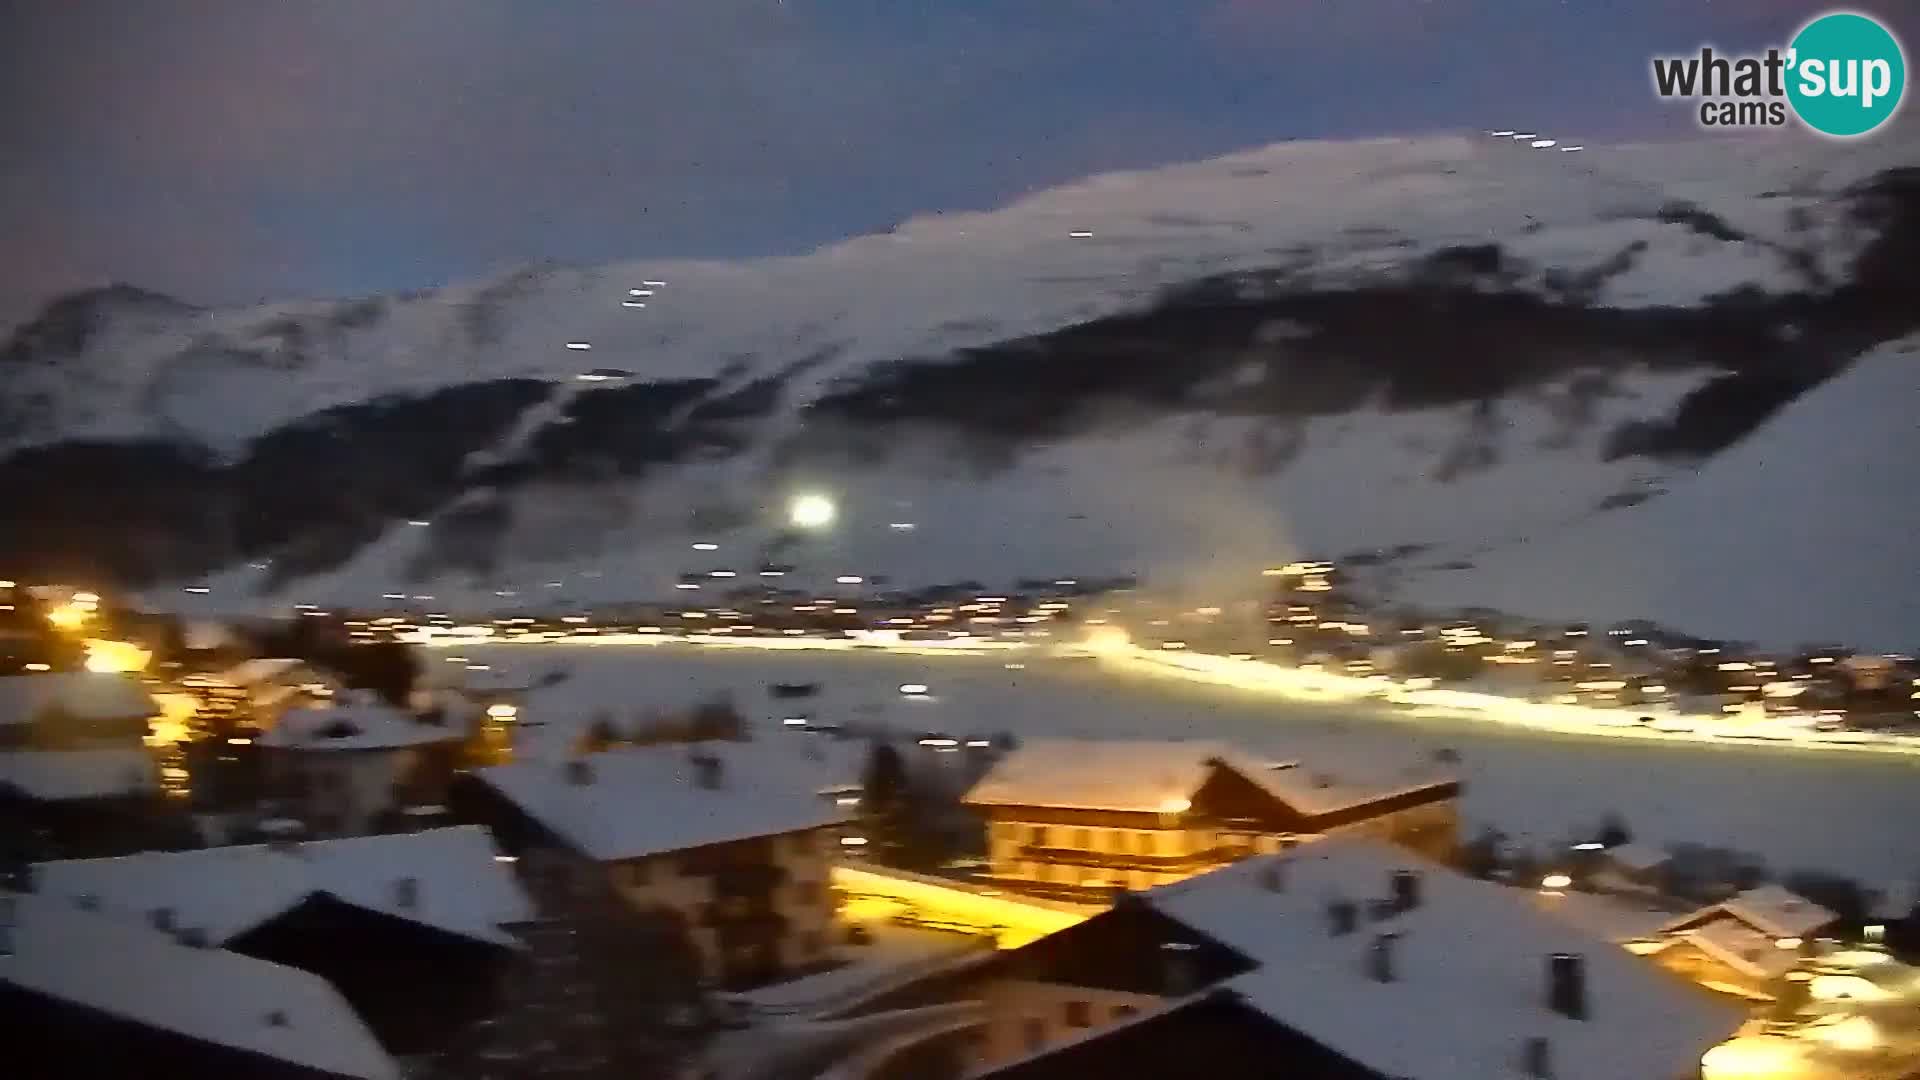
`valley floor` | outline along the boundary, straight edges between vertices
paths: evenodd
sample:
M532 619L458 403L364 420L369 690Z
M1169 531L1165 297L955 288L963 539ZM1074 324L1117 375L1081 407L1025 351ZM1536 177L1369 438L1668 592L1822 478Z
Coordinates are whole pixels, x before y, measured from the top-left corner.
M973 735L1228 738L1257 753L1343 760L1360 754L1452 749L1463 759L1467 829L1490 823L1527 842L1551 845L1617 811L1644 842L1719 844L1757 852L1778 871L1807 868L1843 873L1882 886L1920 866L1920 841L1902 836L1889 844L1887 824L1920 815L1920 795L1912 761L1808 744L1789 752L1735 740L1688 739L1681 733L1574 732L1498 722L1452 709L1333 699L1283 699L1245 684L1168 678L1162 665L1072 659L1031 650L968 651L814 648L705 648L673 641L639 648L604 641L596 645L461 645L461 656L518 674L566 671L566 680L532 692L524 712L532 754L559 754L596 712L682 708L724 693L772 739L790 707L767 693L774 682L819 682L820 697L808 705L816 718L882 725L901 731ZM926 684L927 694L903 695L901 685Z

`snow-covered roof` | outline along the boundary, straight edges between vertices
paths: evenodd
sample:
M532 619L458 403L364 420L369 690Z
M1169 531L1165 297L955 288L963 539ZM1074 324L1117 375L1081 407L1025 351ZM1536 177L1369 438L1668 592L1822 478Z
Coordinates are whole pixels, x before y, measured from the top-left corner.
M490 666L481 670L465 670L456 672L449 676L450 685L458 689L477 694L491 694L521 692L530 688L533 680L525 673Z
M304 662L297 658L258 657L241 662L221 673L220 678L232 684L244 686L277 678L289 671L302 666Z
M1513 1075L1527 1038L1545 1036L1558 1080L1595 1080L1692 1075L1704 1051L1735 1033L1744 1018L1743 1010L1705 995L1605 940L1538 910L1506 887L1467 878L1378 841L1336 838L1305 844L1289 853L1255 858L1143 894L1151 907L1251 958L1259 967L1222 984L1271 1018L1383 1076L1417 1076L1425 1080L1476 1080ZM1582 956L1588 1017L1575 1020L1548 1007L1549 957L1562 953ZM1419 873L1419 901L1412 909L1371 922L1366 901L1388 895L1391 875L1401 869ZM1330 901L1343 898L1360 904L1360 923L1351 935L1331 934ZM1377 982L1370 973L1370 953L1382 933L1392 933L1393 982ZM1281 892L1269 887L1267 867L1284 862Z
M0 952L0 982L43 996L200 1041L264 1056L335 1076L382 1080L398 1080L402 1072L327 980L307 972L216 949L181 946L168 934L78 910L65 898L0 892L0 906L9 909L11 923L3 929L11 948Z
M407 712L381 703L363 699L324 707L303 707L286 710L271 729L259 738L258 745L286 749L325 751L393 749L464 739L465 733L459 726L426 724Z
M837 824L849 816L819 797L819 788L795 773L799 750L788 758L745 743L711 742L698 744L619 748L564 762L525 761L476 770L476 776L554 834L587 855L602 860L624 859ZM696 747L722 761L718 786L701 787L692 757Z
M1755 930L1775 938L1803 937L1834 922L1838 917L1835 913L1779 885L1767 884L1741 893L1724 901L1702 908L1670 922L1667 929L1677 929L1720 920L1723 916L1744 923Z
M231 846L178 852L149 852L124 857L43 862L32 868L37 892L48 896L97 898L101 912L144 923L158 909L170 909L175 926L203 931L212 944L220 944L270 920L319 893L351 905L484 942L511 946L517 940L501 927L531 919L532 904L509 870L497 861L491 835L480 826L459 826L408 833L300 842L283 851L264 845Z
M151 755L141 747L88 750L25 751L0 752L0 789L8 789L38 801L80 800L146 794L159 790L158 773Z
M56 709L76 718L86 720L113 720L143 718L157 715L161 711L146 690L133 678L117 674L85 672L51 672L0 677L0 724L23 724L32 722L47 710Z
M1654 938L1672 918L1672 912L1630 898L1575 891L1524 890L1536 909L1567 922L1591 936L1623 945L1627 943Z
M1785 974L1799 963L1798 951L1778 948L1773 938L1735 920L1720 919L1691 930L1680 932L1677 941L1694 945L1712 957L1745 974L1758 978L1772 978Z
M997 762L967 794L966 802L985 805L1029 805L1127 811L1159 811L1172 802L1190 797L1213 771L1211 763L1229 751L1226 744L1209 740L1180 741L1037 739L1024 742Z
M1218 765L1233 769L1303 815L1317 815L1401 793L1451 782L1454 778L1426 764L1410 763L1400 767L1362 759L1340 762L1337 770L1319 749L1311 760L1285 759L1268 762L1252 758L1229 743L1213 740L1109 740L1039 739L1027 741L997 762L965 798L972 804L1038 806L1127 811L1159 811L1193 796Z

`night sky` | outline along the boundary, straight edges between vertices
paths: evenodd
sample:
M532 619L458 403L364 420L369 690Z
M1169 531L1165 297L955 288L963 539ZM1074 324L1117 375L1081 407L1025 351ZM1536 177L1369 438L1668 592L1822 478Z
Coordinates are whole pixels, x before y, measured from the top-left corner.
M120 280L207 304L299 295L346 295L442 283L537 259L593 263L629 257L797 252L937 209L978 209L1089 172L1191 159L1288 138L1365 135L1516 125L1583 138L1691 135L1687 113L1657 106L1648 90L1647 57L1711 43L1734 50L1777 43L1824 5L1763 0L975 0L935 3L881 0L0 0L0 326L61 290ZM1881 14L1913 5L1886 0L1852 6ZM1895 20L1909 43L1920 30L1911 12Z

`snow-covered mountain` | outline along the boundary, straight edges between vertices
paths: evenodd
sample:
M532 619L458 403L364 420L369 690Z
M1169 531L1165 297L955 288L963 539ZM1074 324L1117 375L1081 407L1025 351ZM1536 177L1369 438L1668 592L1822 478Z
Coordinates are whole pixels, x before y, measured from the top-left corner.
M1874 347L1920 328L1913 273L1920 223L1920 144L1905 134L1852 145L1769 138L1544 152L1485 136L1287 144L1190 165L1094 178L987 213L936 215L796 258L528 269L496 280L407 295L209 312L125 287L62 299L0 350L0 487L11 505L0 565L149 583L209 579L212 603L367 600L398 590L459 600L662 596L681 574L789 561L820 577L885 575L896 582L1135 572L1171 579L1234 575L1291 552L1387 551L1413 563L1456 565L1480 549L1578 529L1600 509L1674 502L1691 473ZM800 540L780 534L785 499L814 488L840 497L840 524ZM1756 530L1776 519L1771 505L1745 508Z

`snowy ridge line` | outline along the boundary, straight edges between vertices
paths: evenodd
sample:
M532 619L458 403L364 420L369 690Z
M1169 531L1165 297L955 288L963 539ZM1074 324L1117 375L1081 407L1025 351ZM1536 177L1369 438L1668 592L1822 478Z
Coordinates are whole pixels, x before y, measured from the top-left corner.
M77 437L187 436L218 449L330 406L437 389L455 381L569 378L583 357L615 362L650 380L707 376L727 357L766 370L844 341L837 355L806 376L809 392L836 374L889 359L937 354L1045 331L1130 309L1159 290L1208 274L1273 266L1287 252L1313 251L1312 279L1327 282L1378 273L1453 244L1512 243L1516 254L1595 252L1593 229L1655 244L1602 304L1688 306L1745 281L1775 291L1805 287L1772 250L1790 245L1834 276L1863 240L1842 216L1815 214L1810 235L1796 236L1790 211L1817 208L1856 182L1908 157L1897 137L1849 147L1707 140L1548 156L1473 136L1442 137L1282 144L1193 164L1094 177L981 213L920 216L886 235L855 238L805 255L744 260L624 263L584 270L537 268L417 295L277 304L218 312L141 303L136 318L109 304L73 355L42 358L29 327L7 353L22 392L46 395L48 406L0 450ZM1700 250L1685 224L1655 220L1664 204L1685 203L1732 223L1753 239ZM643 311L621 306L640 280L666 282ZM211 408L208 388L230 387L216 399L249 401L245 410ZM1206 227L1194 225L1190 207L1207 206ZM569 341L592 342L592 354L565 350Z

